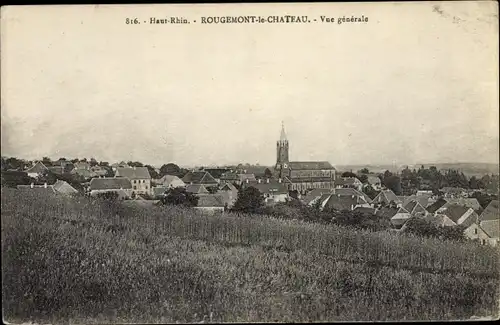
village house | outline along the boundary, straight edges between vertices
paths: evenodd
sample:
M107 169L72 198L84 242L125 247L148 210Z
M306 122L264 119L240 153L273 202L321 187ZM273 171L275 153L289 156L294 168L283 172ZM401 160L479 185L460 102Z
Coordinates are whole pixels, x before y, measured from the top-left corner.
M335 188L335 182L336 170L328 161L313 161L305 162L289 161L289 143L286 136L284 127L282 124L280 139L277 143L277 161L274 170L276 178L282 179L286 187L290 192L295 190L304 195L309 189L320 188Z
M185 186L187 192L195 194L208 194L210 193L206 187L204 185L200 184L189 184Z
M498 242L493 239L478 223L472 223L468 228L464 230L464 234L468 239L472 240L476 240L482 245L486 245L497 246Z
M335 187L338 188L353 188L359 191L362 191L363 187L363 183L357 178L353 177L346 177L342 178L339 178L335 180Z
M189 171L182 179L182 181L187 185L203 185L206 187L217 187L218 183L208 172L204 171Z
M253 187L257 189L261 192L265 199L265 204L271 204L279 202L285 202L289 199L289 194L288 190L281 179L276 180L267 178L268 179L258 179L257 181L251 182L248 180L245 181L242 186L244 188Z
M257 181L256 177L254 174L244 173L234 173L230 172L222 175L220 179L220 183L223 184L236 184L240 186L245 182L248 180L249 182L253 182Z
M319 188L317 189L313 189L308 191L305 195L301 197L302 202L306 205L311 205L315 203L312 201L315 201L320 198L323 194L329 194L333 193L334 189L323 189ZM313 202L312 204L310 203Z
M43 175L44 174L49 170L42 162L38 161L30 168L25 171L29 177L36 178Z
M97 176L96 174L89 169L81 168L74 168L70 173L70 174L75 175L77 175L82 178L86 180L88 180L92 178Z
M229 183L222 185L219 191L219 192L226 207L231 208L232 208L237 199L238 193L238 191L235 186L230 183Z
M457 204L453 204L443 209L438 210L435 214L436 218L441 218L443 221L443 225L445 226L462 225L466 227L470 226L473 223L478 221L479 217L475 211L471 208L468 208Z
M165 195L165 194L169 189L168 187L160 185L161 186L153 186L152 189L152 195L155 199L159 199Z
M424 216L428 213L425 208L420 202L419 200L415 198L403 205L403 208L412 216Z
M350 199L336 200L343 203L336 203L338 209L342 209L346 206L347 202L356 202L353 207L354 210L357 206L364 207L371 207L371 199L364 193L352 188L341 188L337 189L332 189L322 193L309 201L308 205L312 206L318 203L322 209L333 194L339 197L353 197ZM316 193L316 195L320 193L320 191L314 192L314 190L310 193ZM334 201L329 204L332 205Z
M382 187L381 181L379 177L375 175L368 175L367 178L367 182L374 190L379 191L383 188Z
M57 180L53 185L55 191L60 194L69 195L78 194L78 190L75 189L75 188L65 181L61 180Z
M500 228L500 219L499 200L492 200L481 214L479 217L479 225L483 230L489 237L487 243L492 246L498 246L500 242L499 236Z
M196 210L202 211L202 212L210 214L216 213L220 213L224 212L225 205L222 197L218 194L199 194L198 197L198 203L196 207L192 207Z
M151 177L147 167L119 167L116 169L115 176L117 178L124 177L130 180L132 187L132 193L139 194L152 194L151 185Z
M156 183L159 184L164 187L169 188L185 187L186 185L179 177L172 175L165 175L158 180L156 180Z
M393 217L391 217L391 222L392 226L396 229L401 229L407 221L411 218L412 218L412 214L406 209L404 207L400 207L397 211Z
M393 191L387 189L380 191L380 192L372 201L373 204L389 205L392 202L400 207L401 207L403 202L395 195Z
M83 169L90 170L90 166L91 167L89 163L85 161L79 161L75 163L74 164L74 168L77 169Z
M465 189L457 187L444 187L439 190L443 195L445 198L452 198L467 197L468 193L469 192Z
M117 168L127 168L132 166L129 166L126 162L122 161L119 163L113 163L111 166L111 167L114 173L115 171L116 173Z
M17 188L19 190L35 194L48 194L52 195L57 194L53 186L46 183L43 185L34 185L33 183L29 185L18 185Z
M94 178L90 181L89 188L89 195L94 196L103 193L112 192L116 192L121 197L125 196L127 198L131 196L133 192L132 182L128 178L120 177L103 177L101 178Z

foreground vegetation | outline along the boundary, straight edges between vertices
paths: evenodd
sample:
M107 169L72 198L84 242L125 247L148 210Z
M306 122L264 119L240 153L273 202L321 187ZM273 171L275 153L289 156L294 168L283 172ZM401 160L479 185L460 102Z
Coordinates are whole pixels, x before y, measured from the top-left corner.
M204 216L188 209L156 206L124 209L121 204L81 198L52 198L20 196L18 190L2 189L2 268L4 316L7 321L70 322L100 323L107 322L168 322L307 321L453 319L498 315L499 285L499 251L489 247L408 236L387 232L373 232L326 225L248 215L226 215Z

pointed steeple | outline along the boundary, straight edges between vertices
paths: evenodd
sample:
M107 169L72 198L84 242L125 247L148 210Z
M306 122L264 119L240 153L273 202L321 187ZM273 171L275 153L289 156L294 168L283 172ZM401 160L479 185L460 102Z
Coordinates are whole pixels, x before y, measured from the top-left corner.
M280 137L280 141L287 141L287 139L284 126L284 122L282 120L282 127Z

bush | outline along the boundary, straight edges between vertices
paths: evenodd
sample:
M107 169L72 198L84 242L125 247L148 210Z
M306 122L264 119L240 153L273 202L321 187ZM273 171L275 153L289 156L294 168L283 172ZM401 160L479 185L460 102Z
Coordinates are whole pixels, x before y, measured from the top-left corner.
M198 200L199 198L192 193L186 191L186 189L181 187L172 188L168 189L164 196L160 199L163 204L168 205L180 205L188 207L194 207L198 205Z

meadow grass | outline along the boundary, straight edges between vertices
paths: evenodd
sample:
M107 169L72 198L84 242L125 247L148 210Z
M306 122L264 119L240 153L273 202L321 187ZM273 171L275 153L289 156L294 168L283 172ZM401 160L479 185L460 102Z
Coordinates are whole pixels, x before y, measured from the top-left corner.
M462 319L474 316L498 316L499 286L499 251L489 247L408 236L386 232L371 232L290 220L282 220L260 216L226 214L209 216L190 210L173 207L147 207L127 208L84 198L39 197L23 194L13 189L2 189L2 266L4 317L6 321L20 321L88 323L143 322L209 322L395 320L435 320Z

